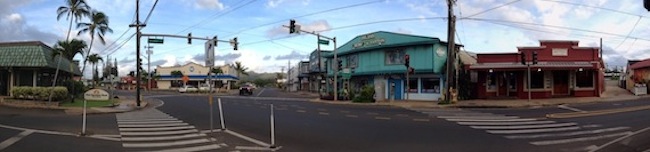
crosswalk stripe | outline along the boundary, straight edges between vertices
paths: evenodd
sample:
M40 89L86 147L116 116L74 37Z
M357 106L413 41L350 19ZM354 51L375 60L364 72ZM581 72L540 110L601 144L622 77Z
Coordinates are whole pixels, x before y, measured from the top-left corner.
M459 109L439 109L423 108L410 108L411 110L423 112L434 111L463 111L465 110Z
M470 126L471 128L478 129L523 129L542 128L560 127L575 126L578 124L576 123L554 123L556 124L552 124L534 125L529 125L511 126Z
M575 127L571 127L553 128L533 129L512 130L487 130L488 133L499 134L510 134L527 133L533 133L548 132L563 131L576 130L580 128L581 127L577 127L573 126Z
M505 136L506 138L513 139L526 139L537 138L554 137L571 136L580 135L591 134L595 134L607 132L616 131L622 130L629 129L629 127L612 127L614 128L609 128L594 130L590 130L571 132L565 133L545 134L525 135L517 135Z
M545 145L562 144L576 142L586 141L597 140L606 138L610 138L619 136L623 136L631 134L633 132L627 131L626 132L614 133L615 134L600 135L588 137L573 138L556 140L537 141L531 142L530 143L534 145Z
M132 120L149 119L166 119L173 118L175 117L167 116L133 116L131 117L118 117L119 120Z
M123 128L135 128L152 127L167 127L182 126L186 126L190 124L184 123L167 123L165 124L134 124L126 125L118 124L118 127Z
M171 118L157 118L153 119L133 119L123 120L119 119L116 121L121 122L137 122L154 121L172 121L177 120L179 119Z
M525 121L521 122L457 122L458 124L463 125L523 125L540 124L555 123L555 121Z
M172 135L181 134L194 133L199 131L195 129L190 129L188 130L184 130L168 131L150 132L122 132L121 130L120 134L123 136L144 136L163 135Z
M449 121L462 122L460 121L465 122L505 122L522 121L535 121L539 119L531 118L521 118L519 119L445 119Z
M150 141L169 140L174 140L190 138L202 137L206 136L205 134L195 133L191 134L178 135L166 136L148 137L122 137L121 140L124 141L131 141L129 142L136 141Z
M482 113L468 112L456 113L440 112L424 112L422 113L427 114L433 116L499 116L501 115L491 114Z
M516 116L439 116L436 118L449 119L517 119L520 117Z
M183 145L194 144L204 143L208 143L212 141L216 141L216 139L212 138L210 139L212 140L206 139L195 139L178 141L164 142L144 143L123 143L123 147L128 148L139 148L158 147L167 147Z
M182 126L178 127L169 127L151 128L119 128L120 131L162 131L175 130L190 129L194 129L194 126Z
M174 120L172 121L148 121L140 122L136 121L128 122L118 122L118 126L120 124L158 124L175 123L182 123L182 121L178 120Z
M201 151L205 151L219 149L222 147L220 145L212 144L210 145L198 146L194 147L182 148L171 149L156 151L157 152L188 152Z

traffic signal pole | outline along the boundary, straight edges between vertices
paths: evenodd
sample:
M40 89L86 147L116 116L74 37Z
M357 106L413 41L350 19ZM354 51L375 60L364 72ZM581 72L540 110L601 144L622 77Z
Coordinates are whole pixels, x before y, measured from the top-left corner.
M140 39L142 35L140 32L140 27L143 27L147 25L141 24L140 25L139 14L139 0L136 0L136 20L135 24L130 24L129 27L135 27L136 29L136 57L140 58L140 48L141 44L140 43ZM139 67L137 67L136 70L136 106L140 108L141 98L141 93L140 89L141 81L141 77ZM141 62L140 60L137 60L136 66L140 66Z
M290 20L290 26L283 25L283 27L285 27L289 28L290 32L290 34L295 33L299 33L301 32L306 33L317 36L317 37L322 38L333 41L334 49L333 51L334 57L333 61L338 61L337 54L337 48L336 37L332 37L332 38L318 34L319 33L306 31L296 28L295 24L295 20ZM337 67L339 66L334 66L334 101L337 101L338 99L338 83L337 85L338 79L338 71L341 70ZM319 44L318 44L319 46L321 45Z

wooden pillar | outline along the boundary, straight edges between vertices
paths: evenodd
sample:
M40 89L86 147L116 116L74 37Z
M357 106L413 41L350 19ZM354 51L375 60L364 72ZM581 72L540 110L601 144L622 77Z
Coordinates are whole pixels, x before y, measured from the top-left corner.
M14 79L14 73L15 73L11 68L9 71L9 82L8 86L9 96L13 97L13 95L11 91L12 87L13 88L15 80Z
M33 82L32 86L35 87L37 86L37 71L35 70L33 70Z

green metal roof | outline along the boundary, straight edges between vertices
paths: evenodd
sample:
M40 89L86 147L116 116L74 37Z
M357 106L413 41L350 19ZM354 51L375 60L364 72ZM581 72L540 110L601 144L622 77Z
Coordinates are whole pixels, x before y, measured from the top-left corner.
M62 59L59 65L60 70L78 75L82 74L81 73L77 65L66 59L58 57L52 59L52 48L46 45L41 42L32 41L30 42L16 42L0 43L0 67L33 68L49 68L56 69L58 61Z
M440 41L440 39L434 37L430 37L413 35L404 34L382 31L375 32L358 36L351 40L346 43L337 49L337 55L342 55L349 54L357 52L361 52L378 48L392 47L396 47L414 45L430 44L441 43L446 43ZM333 54L323 55L328 58L333 57Z

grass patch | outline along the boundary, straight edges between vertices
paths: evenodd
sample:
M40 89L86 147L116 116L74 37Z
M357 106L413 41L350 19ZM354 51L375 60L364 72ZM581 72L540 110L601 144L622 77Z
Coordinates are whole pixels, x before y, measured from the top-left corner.
M114 104L120 103L118 99L110 99L112 100L96 101L87 101L87 107L98 107L111 106ZM60 106L67 107L83 107L83 99L75 99L75 101L74 103L68 102L64 102L60 104Z

